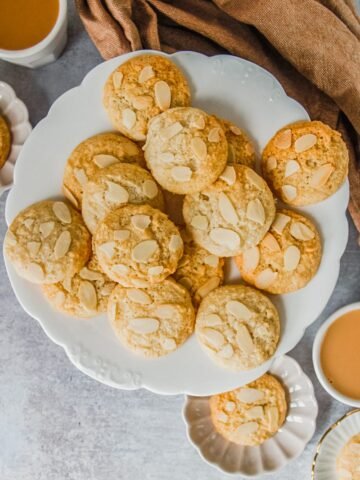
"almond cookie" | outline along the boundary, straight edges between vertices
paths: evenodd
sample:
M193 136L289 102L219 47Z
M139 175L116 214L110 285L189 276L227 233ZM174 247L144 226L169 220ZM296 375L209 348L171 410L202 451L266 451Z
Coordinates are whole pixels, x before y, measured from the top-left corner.
M235 256L259 243L270 227L275 215L275 206L272 194L266 183L254 170L242 165L226 166L220 177L214 184L200 192L185 197L183 208L183 215L188 228L196 243L213 254L222 257Z
M224 276L224 259L218 257L208 252L194 243L190 234L184 229L180 231L184 244L184 253L178 264L178 268L174 274L174 279L187 288L190 293L194 306L197 308L201 301L208 293L222 284Z
M351 437L342 449L336 460L336 469L339 480L360 480L360 433Z
M202 346L215 362L224 367L234 370L246 370L258 367L270 358L274 353L278 343L280 331L280 325L278 313L271 301L264 295L255 289L241 285L233 285L220 287L210 292L201 302L196 319L196 332L198 340Z
M214 116L210 116L198 109L189 107L171 109L152 119L150 123L146 143L144 147L146 162L154 177L162 187L171 192L181 194L197 192L212 184L219 176L225 167L227 159L227 141L221 126Z
M183 243L178 229L168 218L166 214L148 205L133 205L129 204L111 212L99 223L94 236L94 244L99 263L103 271L113 280L126 287L143 287L161 282L175 271L183 252Z
M277 132L264 149L262 157L262 167L264 176L277 196L287 204L302 206L317 203L327 198L337 191L345 180L348 173L348 166L349 158L347 148L340 133L319 121L306 121L288 125Z
M117 284L111 281L102 271L99 266L95 255L93 255L88 263L76 274L72 277L67 277L61 282L49 285L43 285L42 289L45 296L56 309L66 314L82 318L89 318L107 311L107 306L110 294Z
M63 281L66 276L71 276L80 271L90 257L91 251L91 237L79 213L68 204L62 201L45 200L34 204L21 211L10 225L4 240L5 253L20 276L31 282L39 284L49 284Z
M84 188L82 203L82 213L84 221L91 233L94 233L98 223L111 211L126 203L135 204L141 204L146 203L161 210L164 210L164 200L162 192L149 172L135 164L118 163L109 167L102 169L97 175L90 178Z
M251 248L235 258L236 263L244 280L257 288L275 294L293 292L304 287L315 275L320 265L322 248L319 234L314 224L306 217L290 210L279 210L269 231L258 245Z
M117 286L110 296L108 308L109 319L118 338L130 350L147 357L158 357L171 353L181 345L193 332L195 315L190 296L186 289L168 277L161 284L153 285L145 289L129 288Z
M241 129L230 121L216 117L225 133L228 144L228 156L227 163L230 165L242 164L254 169L256 161L255 151L252 143L247 134Z
M0 169L4 165L8 157L10 151L11 143L11 136L9 128L5 118L0 115Z
M95 135L81 142L72 152L66 163L63 181L63 189L66 196L73 204L77 208L80 210L83 190L89 178L99 173L104 168L117 163L135 163L144 166L145 164L142 150L133 142L127 138L117 133L108 132Z
M145 141L149 119L172 107L188 106L190 102L190 90L186 79L178 67L166 57L157 55L140 55L130 59L118 67L109 77L105 85L103 100L104 106L114 127L127 136L137 141Z
M210 404L211 418L216 429L223 437L232 442L240 445L249 446L255 446L261 444L276 433L285 421L287 409L286 395L282 385L273 375L266 374L255 381L235 390L212 396L209 403Z

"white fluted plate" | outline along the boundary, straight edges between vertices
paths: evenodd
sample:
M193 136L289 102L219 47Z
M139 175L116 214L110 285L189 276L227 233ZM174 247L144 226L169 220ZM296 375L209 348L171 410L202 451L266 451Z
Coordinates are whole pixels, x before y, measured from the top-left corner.
M336 471L336 458L340 451L350 438L355 435L360 433L360 409L356 409L349 412L334 423L324 434L320 440L317 447L313 462L312 471L312 480L337 480L338 478Z
M23 145L25 141L31 133L32 128L28 120L28 110L24 103L16 96L15 92L11 86L4 82L0 81L0 113L7 121L11 131L11 149L8 157L4 165L0 170L0 196L13 185L14 167Z
M269 372L281 380L288 393L288 410L285 422L276 434L259 446L241 446L227 440L216 431L210 416L209 397L198 397L190 396L186 397L183 413L183 417L187 427L188 439L207 463L229 474L240 474L246 477L252 477L275 472L300 455L314 434L318 409L312 383L295 360L288 356L276 358Z

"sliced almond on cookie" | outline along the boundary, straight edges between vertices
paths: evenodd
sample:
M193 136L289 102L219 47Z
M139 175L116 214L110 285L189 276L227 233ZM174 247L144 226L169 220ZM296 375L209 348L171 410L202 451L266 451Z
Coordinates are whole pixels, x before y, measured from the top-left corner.
M205 264L211 267L215 268L218 266L219 262L219 257L218 257L214 255L210 254L204 258L204 264Z
M190 126L192 128L196 128L200 130L203 130L205 127L205 120L203 116L199 117L198 117L193 120Z
M163 140L169 140L175 136L183 130L183 126L178 122L176 122L164 128L160 131L160 136L161 136Z
M135 318L130 320L128 326L129 329L136 333L145 334L150 334L155 332L159 329L160 323L158 319L147 317L143 317L141 318Z
M335 170L333 166L329 163L321 166L314 172L309 181L310 186L314 188L320 187L325 185L333 172Z
M234 207L231 201L228 196L224 193L220 192L218 199L218 207L221 215L225 221L233 225L235 225L239 222L238 216Z
M239 301L235 300L231 300L226 303L225 308L228 315L233 315L236 319L241 320L249 320L252 318L253 314L244 304Z
M296 140L294 144L294 148L297 153L300 153L305 151L313 147L317 142L317 136L313 134L309 133L311 134L307 134L303 135Z
M247 415L250 419L262 419L264 416L264 410L262 406L254 406L246 411Z
M179 236L181 235L172 235L170 239L169 246L170 251L174 251L173 252L178 250L183 246L183 242L181 237Z
M133 107L137 110L144 110L150 108L153 104L153 100L151 96L147 95L139 95L141 96L136 96L132 99L132 103Z
M111 271L116 274L122 276L124 276L128 275L129 271L130 270L128 266L123 264L116 264L111 267Z
M292 271L296 269L299 263L301 257L301 253L298 247L297 247L293 245L287 248L284 253L284 270L287 271Z
M269 422L269 430L272 432L277 430L279 425L279 412L277 407L275 406L271 406L266 409Z
M127 203L129 199L129 194L127 190L122 186L114 182L110 181L106 181L107 186L107 190L105 193L105 198L108 202L113 203Z
M281 236L284 229L291 219L289 216L281 213L277 213L274 221L271 227L272 231L273 230Z
M162 340L161 343L163 347L166 351L172 351L176 349L177 345L174 339L168 338L166 338Z
M52 208L55 215L62 223L66 223L67 224L71 223L72 218L70 210L64 202L55 202ZM53 224L53 222L46 222L49 224Z
M277 160L275 156L270 156L266 161L266 167L268 171L271 171L277 168Z
M71 243L71 235L69 231L63 231L59 236L55 244L54 251L55 257L56 259L60 259L64 257L67 253L69 250Z
M95 311L97 307L97 297L96 290L92 283L88 281L82 281L80 284L78 291L78 297L83 307L90 311Z
M236 179L236 172L234 167L232 166L226 166L219 178L224 181L229 185L233 185L235 183Z
M64 194L69 201L76 207L74 208L79 208L79 203L77 199L71 191L64 185L63 186L63 190ZM25 222L24 223L25 225Z
M124 126L127 130L131 130L134 126L136 122L137 116L136 118L136 113L131 109L127 108L122 111L122 122Z
M237 396L238 400L246 404L255 402L260 401L264 398L264 394L263 391L254 388L250 388L244 387L245 388L240 388L240 389L236 394L236 398Z
M104 254L110 259L114 256L115 250L115 242L107 242L98 246L98 250L102 253Z
M227 416L224 412L220 411L221 412L218 412L216 416L218 421L223 422L221 423L226 423L228 419L228 414Z
M240 437L247 438L253 434L258 430L259 426L257 422L248 422L240 425L237 429L237 433Z
M123 73L119 71L115 71L117 72L114 72L112 78L115 89L119 89L121 86L123 79Z
M274 140L274 144L277 148L282 150L290 148L292 140L292 133L290 129L286 129L277 135Z
M261 245L266 247L268 249L273 252L280 251L280 246L278 242L275 238L271 233L267 233L261 242Z
M260 200L259 199L255 199L250 201L247 206L246 214L247 218L253 221L262 225L265 223L265 211L263 206Z
M169 86L165 81L161 80L157 82L156 82L154 86L155 101L157 105L162 111L166 110L170 108L171 102L171 91Z
M140 73L138 78L138 82L142 84L144 83L155 76L152 66L148 65L144 67L143 68Z
M144 240L136 245L133 249L131 255L132 259L136 262L141 263L147 263L154 253L158 250L159 246L156 240Z
M30 229L34 223L34 219L30 218L26 218L28 219L25 219L23 223L27 229Z
M5 241L8 245L13 246L17 245L17 239L15 235L9 230L8 230L5 237Z
M162 319L174 319L174 315L175 317L177 313L177 309L174 305L166 304L162 304L164 305L160 305L155 309L154 314L158 317Z
M240 136L242 133L241 129L234 125L231 125L229 128L232 133L237 136Z
M218 277L211 277L207 282L197 289L196 294L203 298L213 290L219 286L220 282L220 278Z
M229 401L225 404L225 410L228 412L233 412L235 410L236 406L235 402Z
M130 231L125 229L121 229L123 230L115 230L114 233L114 239L118 241L123 241L127 240L130 236Z
M298 240L303 241L307 241L312 240L315 236L315 234L308 226L301 222L292 222L292 223L290 227L290 233L292 236Z
M255 347L251 336L249 331L247 327L244 323L242 323L237 326L237 331L236 338L237 344L240 349L247 354L251 354L254 351Z
M160 265L158 266L151 267L148 269L148 273L150 276L154 276L159 275L164 271L164 267Z
M204 328L202 331L204 337L207 343L212 347L218 350L222 347L225 342L225 339L223 335L219 332L218 331L211 328Z
M204 141L199 137L193 137L190 142L190 147L193 153L198 160L202 161L206 159L207 153L207 147Z
M208 220L206 216L200 215L195 215L190 222L191 226L199 230L206 230L208 227Z
M246 177L249 183L259 189L263 189L264 187L264 182L260 176L253 170L249 168L249 169L246 170Z
M98 154L93 157L93 162L100 168L105 168L118 162L118 158L112 155L108 154Z
M43 269L39 264L35 263L30 263L26 269L27 277L30 281L32 281L36 283L40 283L44 280L45 276L44 270Z
M246 272L250 272L254 270L255 270L259 263L260 257L260 253L259 248L256 246L245 251L242 255L242 266L244 271Z
M255 286L260 289L264 289L270 286L276 279L278 274L271 269L270 268L266 268L266 269L260 272L257 276L255 280Z
M88 178L84 170L85 169L74 169L74 175L78 182L81 186L85 186L88 181Z
M215 127L210 130L208 134L208 141L213 143L217 143L219 142L221 138L220 133L221 131L219 127Z
M216 314L210 314L206 316L204 320L207 326L215 326L220 325L222 324L222 320L220 316Z
M154 180L145 180L142 186L142 190L145 196L148 198L152 199L156 197L158 193L158 187Z
M41 246L41 242L33 241L27 243L27 249L31 256L34 257L38 254L39 251Z
M151 217L147 215L139 214L135 215L134 214L131 218L131 222L134 227L139 230L145 230L151 223Z
M240 236L232 230L223 228L215 228L210 231L209 236L213 242L219 245L225 246L232 250L236 249L240 246L241 242Z
M162 162L167 163L171 163L175 161L175 157L173 153L169 152L164 152L159 155L159 160Z
M297 188L292 185L283 185L281 188L283 194L285 198L285 199L290 201L295 199L297 196Z
M284 178L286 178L296 173L301 170L299 163L296 161L291 159L287 161L285 169Z
M80 270L79 275L80 277L85 280L94 281L103 281L104 279L104 277L102 273L95 271L88 269L90 268L84 267Z
M150 297L147 293L142 290L136 289L128 289L126 292L128 299L134 303L145 305L153 303Z
M171 169L171 175L173 179L174 180L178 182L189 182L192 176L192 171L189 167L183 166L176 166Z

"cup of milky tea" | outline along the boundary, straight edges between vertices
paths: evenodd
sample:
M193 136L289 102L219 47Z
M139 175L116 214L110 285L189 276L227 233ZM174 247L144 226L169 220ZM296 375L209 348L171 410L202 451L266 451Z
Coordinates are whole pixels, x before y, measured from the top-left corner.
M51 62L58 58L65 46L67 39L67 0L0 0L0 59L31 68L35 68Z
M328 320L323 323L316 335L313 346L313 360L315 371L319 381L327 392L336 399L345 404L355 407L360 407L360 302L348 305L342 308L331 315Z

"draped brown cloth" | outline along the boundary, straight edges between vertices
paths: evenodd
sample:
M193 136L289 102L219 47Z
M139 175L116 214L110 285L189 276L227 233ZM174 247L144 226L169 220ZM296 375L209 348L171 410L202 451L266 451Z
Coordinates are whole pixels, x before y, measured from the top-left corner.
M191 50L211 55L227 53L247 59L269 70L281 83L289 96L293 97L305 107L312 119L318 119L341 131L350 151L350 172L351 198L349 209L356 226L360 233L360 173L358 141L360 130L360 24L352 0L100 0L75 0L80 15L86 29L105 60L123 53L140 49L155 49L170 53L179 50Z

